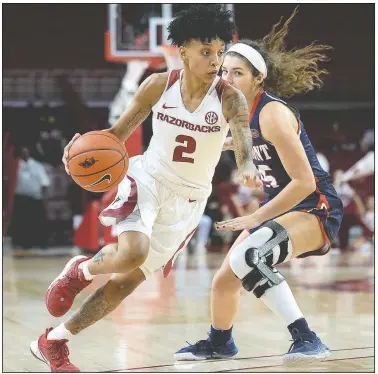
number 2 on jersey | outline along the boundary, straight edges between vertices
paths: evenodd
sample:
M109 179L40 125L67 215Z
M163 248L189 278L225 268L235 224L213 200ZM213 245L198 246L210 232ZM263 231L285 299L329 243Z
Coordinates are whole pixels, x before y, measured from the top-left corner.
M184 145L176 147L173 154L173 161L178 162L194 163L194 159L189 157L185 157L184 158L183 153L190 154L195 152L196 148L196 143L195 139L189 136L183 135L179 135L175 138L176 142L184 144Z
M276 179L271 175L268 175L267 172L273 170L268 167L269 166L263 165L259 165L257 166L261 176L261 180L264 181L262 182L272 188L276 188L279 187L279 186Z

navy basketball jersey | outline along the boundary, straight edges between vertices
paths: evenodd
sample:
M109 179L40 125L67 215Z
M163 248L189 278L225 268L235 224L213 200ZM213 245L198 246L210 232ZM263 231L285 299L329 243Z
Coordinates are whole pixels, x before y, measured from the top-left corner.
M281 99L262 90L258 94L250 114L250 127L252 132L253 142L253 156L254 162L258 169L264 185L264 191L268 194L270 199L277 195L291 180L289 176L286 172L275 148L271 143L263 138L260 127L259 120L259 115L264 106L270 102L277 101L285 105L292 110L298 121L299 125L299 137L308 159L317 183L317 189L322 191L325 186L330 183L330 175L322 169L309 139L300 118L298 110L290 106Z

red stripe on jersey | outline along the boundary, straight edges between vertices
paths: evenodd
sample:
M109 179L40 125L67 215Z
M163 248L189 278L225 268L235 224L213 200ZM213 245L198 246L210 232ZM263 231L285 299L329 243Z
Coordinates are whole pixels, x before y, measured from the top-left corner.
M178 80L179 80L180 74L181 69L175 69L177 70L172 70L169 75L169 78L167 86L166 91Z
M260 90L262 91L259 91L255 99L251 112L250 111L249 122L250 122L253 116L258 104L260 101L262 95L264 91L265 90Z
M192 235L193 235L197 228L196 228L190 232L186 237L177 250L165 266L163 270L164 279L165 278L166 278L171 270L173 265L173 261L177 252L179 252L187 243L188 239L190 239Z
M316 176L315 178L316 188L315 192L319 195L319 197L316 209L320 209L318 210L325 209L326 211L326 219L328 219L329 214L329 210L330 206L328 201L327 201L326 197L319 189L318 184L319 180Z
M106 217L111 217L119 219L123 219L127 217L133 212L138 200L138 194L136 182L132 177L128 176L127 177L131 182L129 195L127 201L124 202L120 208L114 209L106 209L101 212L101 216Z

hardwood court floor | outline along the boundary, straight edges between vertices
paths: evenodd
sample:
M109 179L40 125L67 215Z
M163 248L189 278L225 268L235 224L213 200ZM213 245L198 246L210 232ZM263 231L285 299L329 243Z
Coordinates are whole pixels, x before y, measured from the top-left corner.
M247 292L242 294L240 311L234 326L234 336L240 352L235 360L195 362L173 362L173 355L176 350L186 345L186 340L192 343L206 338L210 322L209 296L212 277L222 261L223 255L213 254L206 257L180 257L168 278L164 279L161 275L144 283L109 316L72 339L69 344L71 361L85 372L262 372L288 371L281 364L281 355L287 351L291 343L289 334L284 324L267 309L263 303ZM374 274L372 265L337 266L329 256L324 258L296 260L295 264L301 264L300 268L281 267L281 271L289 282L300 306L312 327L333 352L327 361L314 366L299 368L295 371L336 372L372 372L374 368ZM57 319L49 315L44 304L45 291L51 281L62 269L69 258L13 258L6 254L3 260L3 372L47 372L49 367L32 357L29 351L29 342L37 338L47 327L55 326L65 319ZM87 295L106 281L106 277L99 277L76 299L74 310Z

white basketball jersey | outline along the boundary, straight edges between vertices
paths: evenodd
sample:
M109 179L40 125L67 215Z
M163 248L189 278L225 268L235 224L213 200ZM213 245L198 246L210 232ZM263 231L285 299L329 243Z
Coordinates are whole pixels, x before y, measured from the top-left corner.
M153 134L149 146L144 155L144 165L153 176L157 176L179 185L202 190L207 197L211 191L211 183L216 166L219 161L223 145L229 129L227 122L223 115L222 108L222 96L226 83L220 77L216 77L204 98L194 112L188 112L183 103L180 89L183 70L172 70L169 75L167 85L160 99L152 109L153 113Z

